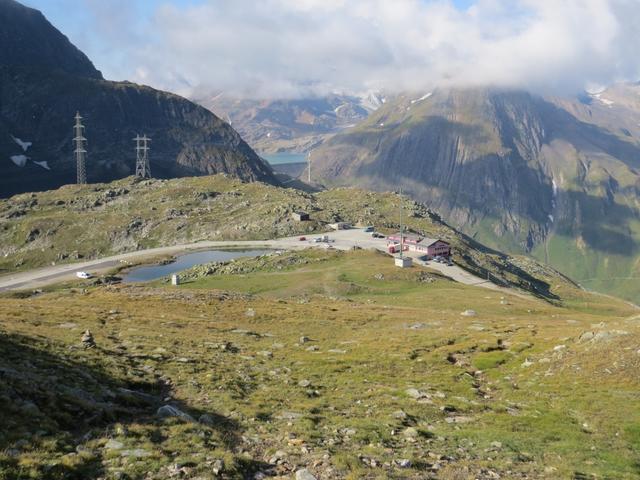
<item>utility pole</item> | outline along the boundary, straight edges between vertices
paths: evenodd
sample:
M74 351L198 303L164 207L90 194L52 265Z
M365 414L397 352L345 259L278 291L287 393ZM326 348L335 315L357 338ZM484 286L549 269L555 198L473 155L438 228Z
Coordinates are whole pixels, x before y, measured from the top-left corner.
M404 244L403 223L403 212L402 191L402 187L399 194L400 198L400 258L403 259L404 257L403 250L404 252Z
M74 137L73 141L75 145L75 154L77 166L77 184L82 185L87 183L86 172L86 152L85 145L87 140L83 135L85 127L82 124L82 117L78 111L75 117L76 122L74 128L75 137Z
M311 184L311 152L309 152L308 155L308 184Z
M152 140L146 136L146 134L142 137L138 134L134 140L136 143L136 153L137 155L135 176L142 179L147 178L151 178L151 173L148 154L149 148L147 143Z

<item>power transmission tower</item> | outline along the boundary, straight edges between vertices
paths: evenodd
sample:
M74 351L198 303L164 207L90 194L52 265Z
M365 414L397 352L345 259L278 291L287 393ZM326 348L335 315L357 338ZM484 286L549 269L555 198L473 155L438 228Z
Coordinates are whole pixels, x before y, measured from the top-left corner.
M136 165L136 172L135 174L137 178L151 178L151 173L149 160L148 153L150 149L147 144L152 140L145 135L141 138L138 134L134 140L136 143L136 152L137 156Z
M75 144L75 154L77 166L77 184L81 185L87 183L86 170L86 152L85 145L87 140L83 135L85 127L82 124L82 117L78 111L75 117L76 122L74 128L75 137L73 140Z

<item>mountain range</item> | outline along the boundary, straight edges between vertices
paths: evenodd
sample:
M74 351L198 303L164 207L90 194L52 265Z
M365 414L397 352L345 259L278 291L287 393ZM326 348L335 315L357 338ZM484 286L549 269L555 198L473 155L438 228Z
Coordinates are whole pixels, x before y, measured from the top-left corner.
M284 152L304 153L318 146L337 133L355 126L384 104L386 97L380 92L369 91L359 95L337 94L311 98L289 99L268 99L262 100L242 99L223 93L194 100L228 121L253 148L260 153L269 154Z
M506 251L529 254L551 264L589 288L621 295L633 300L640 298L640 286L637 281L640 263L640 84L621 84L602 91L583 94L574 98L545 97L522 91L487 88L467 89L438 89L431 92L398 96L388 102L357 127L334 136L312 153L316 181L329 185L354 185L381 190L401 188L443 215L446 220L482 242Z
M89 181L105 181L133 174L135 166L134 138L138 133L152 136L151 167L154 176L160 178L218 173L227 173L247 181L258 180L277 183L271 169L241 138L229 125L204 108L176 95L127 82L112 82L105 80L89 59L80 51L39 12L12 0L0 0L0 147L0 196L7 196L21 192L48 189L76 181L76 169L72 146L74 115L79 111L84 118L88 143L87 173Z

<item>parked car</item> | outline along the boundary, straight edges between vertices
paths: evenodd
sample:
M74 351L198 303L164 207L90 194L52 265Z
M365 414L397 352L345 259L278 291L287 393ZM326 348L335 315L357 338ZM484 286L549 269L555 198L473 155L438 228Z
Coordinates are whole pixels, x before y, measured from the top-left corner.
M369 232L374 232L374 227L372 226L367 226L366 228L365 226L364 232L371 233Z
M382 239L386 238L385 235L382 234L377 232L373 232L375 233L372 233L372 237L375 238Z
M423 255L418 257L418 260L427 262L429 260L429 256L427 255Z
M88 279L92 278L92 275L90 273L82 271L78 271L80 272L76 272L76 276L81 279Z
M313 239L314 244L315 243L319 243L323 242L323 238L321 237L317 237Z
M304 236L301 236L299 239L299 241L305 241L308 239Z

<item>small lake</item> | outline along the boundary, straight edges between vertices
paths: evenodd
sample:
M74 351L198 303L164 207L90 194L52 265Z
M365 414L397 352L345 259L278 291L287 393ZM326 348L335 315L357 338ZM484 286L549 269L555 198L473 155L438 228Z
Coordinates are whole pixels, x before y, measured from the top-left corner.
M265 254L271 252L271 250L210 250L186 254L178 256L174 262L168 264L143 266L134 268L123 276L123 283L147 282L159 279L185 270L197 265L205 264L213 262L224 262L243 257L257 257Z
M277 153L279 154L261 155L264 159L268 161L270 165L278 165L296 163L300 163L307 162L307 154L295 153Z

